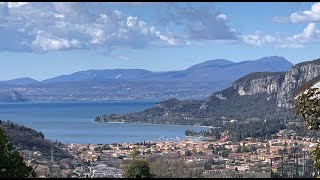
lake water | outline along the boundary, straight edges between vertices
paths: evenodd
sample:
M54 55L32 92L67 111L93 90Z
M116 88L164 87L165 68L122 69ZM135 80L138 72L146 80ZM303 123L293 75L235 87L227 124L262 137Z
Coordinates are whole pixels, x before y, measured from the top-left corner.
M179 125L148 124L140 123L98 123L94 122L95 116L100 115L114 113L124 113L140 111L153 106L156 102L138 101L106 101L102 102L34 102L12 103L0 103L0 120L10 120L16 123L25 125L38 131L42 131L46 139L57 140L63 143L78 143L93 144L100 143L129 142L156 141L176 141L185 138L184 133L186 129L190 129L199 131L207 128L200 127Z

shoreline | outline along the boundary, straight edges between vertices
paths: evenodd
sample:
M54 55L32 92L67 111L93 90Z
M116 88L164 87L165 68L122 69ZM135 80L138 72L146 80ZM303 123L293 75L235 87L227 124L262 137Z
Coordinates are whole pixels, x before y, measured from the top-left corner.
M207 129L216 128L218 127L210 126L204 126L189 124L176 124L160 123L154 123L138 122L122 122L112 121L104 122L98 121L94 121L94 123L116 123L114 124L118 123L122 123L135 124L145 124L149 125L147 124L154 125L164 125L179 126L191 126L203 128L209 128Z
M104 143L73 143L69 142L67 143L63 143L61 144L68 145L66 144L71 145L71 144L78 145L85 145L83 146L90 145L104 145L121 144L131 144L143 142L148 143L179 143L187 141L195 142L194 141L200 142L203 140L199 140L204 137L201 137L186 136L182 138L179 138L178 136L179 140L174 141L170 140L162 141L161 140L149 141L144 140L139 142L122 142ZM165 137L161 137L158 139L162 138L165 139ZM177 137L176 137L172 139L176 139ZM171 139L170 137L169 139Z
M156 100L147 100L149 99L143 100L133 100L127 99L119 100L113 100L109 99L111 100L64 100L58 101L60 100L46 101L35 101L31 100L27 101L23 101L9 102L1 101L0 104L28 104L26 103L35 104L46 104L53 103L51 104L65 103L63 104L72 103L80 103L78 104L85 103L124 103L128 102L147 103L156 103L160 101Z

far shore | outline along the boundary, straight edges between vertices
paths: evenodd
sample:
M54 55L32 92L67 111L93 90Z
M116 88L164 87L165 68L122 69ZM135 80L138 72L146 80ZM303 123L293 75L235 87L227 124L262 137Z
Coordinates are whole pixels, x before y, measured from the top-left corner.
M186 124L173 124L163 123L165 124L161 123L154 123L138 122L121 122L123 121L119 122L115 121L101 122L93 121L96 123L123 123L138 124L145 124L160 125L164 125L179 126L191 126L205 128L209 128L209 129L213 128L217 128L218 127L210 126L202 126L198 125Z

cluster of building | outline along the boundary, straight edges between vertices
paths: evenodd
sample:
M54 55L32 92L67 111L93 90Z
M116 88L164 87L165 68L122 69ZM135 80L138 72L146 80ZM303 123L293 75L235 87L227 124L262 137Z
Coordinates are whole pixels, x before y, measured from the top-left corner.
M135 157L152 157L170 155L174 155L180 158L186 163L191 163L203 168L203 177L216 177L216 175L225 175L225 177L249 177L245 175L256 173L260 176L269 177L276 175L283 177L305 177L307 173L312 173L310 169L312 169L311 160L308 152L312 151L316 143L313 139L296 136L293 131L289 136L284 136L285 131L280 131L274 139L261 141L257 139L248 138L243 141L235 143L227 140L221 141L203 141L190 139L186 139L176 142L153 142L102 144L69 144L63 149L70 153L74 158L58 162L52 162L50 161L45 163L35 162L34 157L40 157L39 152L32 152L32 158L29 157L28 163L33 165L36 169L40 177L52 177L52 174L56 174L56 177L110 177L119 178L124 177L124 173L120 166L124 160L131 160Z

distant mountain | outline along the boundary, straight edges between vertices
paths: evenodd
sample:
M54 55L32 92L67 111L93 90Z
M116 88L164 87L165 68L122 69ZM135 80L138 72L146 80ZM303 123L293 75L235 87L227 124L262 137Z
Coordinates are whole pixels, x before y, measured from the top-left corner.
M237 63L228 60L222 59L211 60L198 64L194 65L190 67L185 70L178 71L156 72L140 69L125 69L103 70L92 70L76 72L69 75L64 75L41 81L47 83L56 82L79 81L100 81L116 79L135 81L147 80L154 81L174 81L197 82L206 82L229 81L233 81L239 78L252 72L270 72L287 71L293 64L284 58L275 56L269 56L271 57L266 57L253 61L245 61Z
M0 102L24 102L29 100L25 98L21 95L21 94L14 90L10 90L12 91L0 92Z
M24 78L0 82L0 91L15 90L20 93L25 97L33 101L60 101L83 100L127 100L144 99L161 100L173 98L184 99L201 99L205 98L214 92L221 90L229 86L236 80L241 77L253 72L273 72L286 71L293 65L283 57L271 56L251 61L244 61L236 63L228 60L222 59L211 60L198 64L192 66L184 70L176 71L154 72L142 69L117 69L95 70L80 71L67 75L63 75L38 82L30 78Z
M268 57L264 57L257 60L255 61L263 63L268 66L269 66L275 71L285 71L289 69L293 64L285 59L284 57L275 56L272 56Z
M69 75L63 75L49 79L48 79L41 82L48 83L57 82L78 81L86 81L90 80L95 81L102 81L115 79L136 80L143 79L144 77L152 74L152 72L147 70L139 69L118 69L110 70L106 69L108 70L91 70L76 72Z
M237 63L230 61L222 59L206 61L206 62L195 65L185 70L160 74L156 76L153 76L153 79L158 80L164 79L171 80L178 80L190 82L208 82L213 83L217 81L234 81L241 77L253 72L276 72L287 71L293 64L284 58L275 56L271 56L269 57L265 57L257 60L251 61L244 61Z
M38 83L38 81L31 78L25 77L27 78L22 78L14 79L6 81L0 81L0 83L8 84L17 85L23 85L35 83Z
M214 60L209 60L202 63L197 64L192 66L187 69L188 70L203 68L215 66L222 66L226 65L235 64L234 62L228 60L222 59L216 59Z

